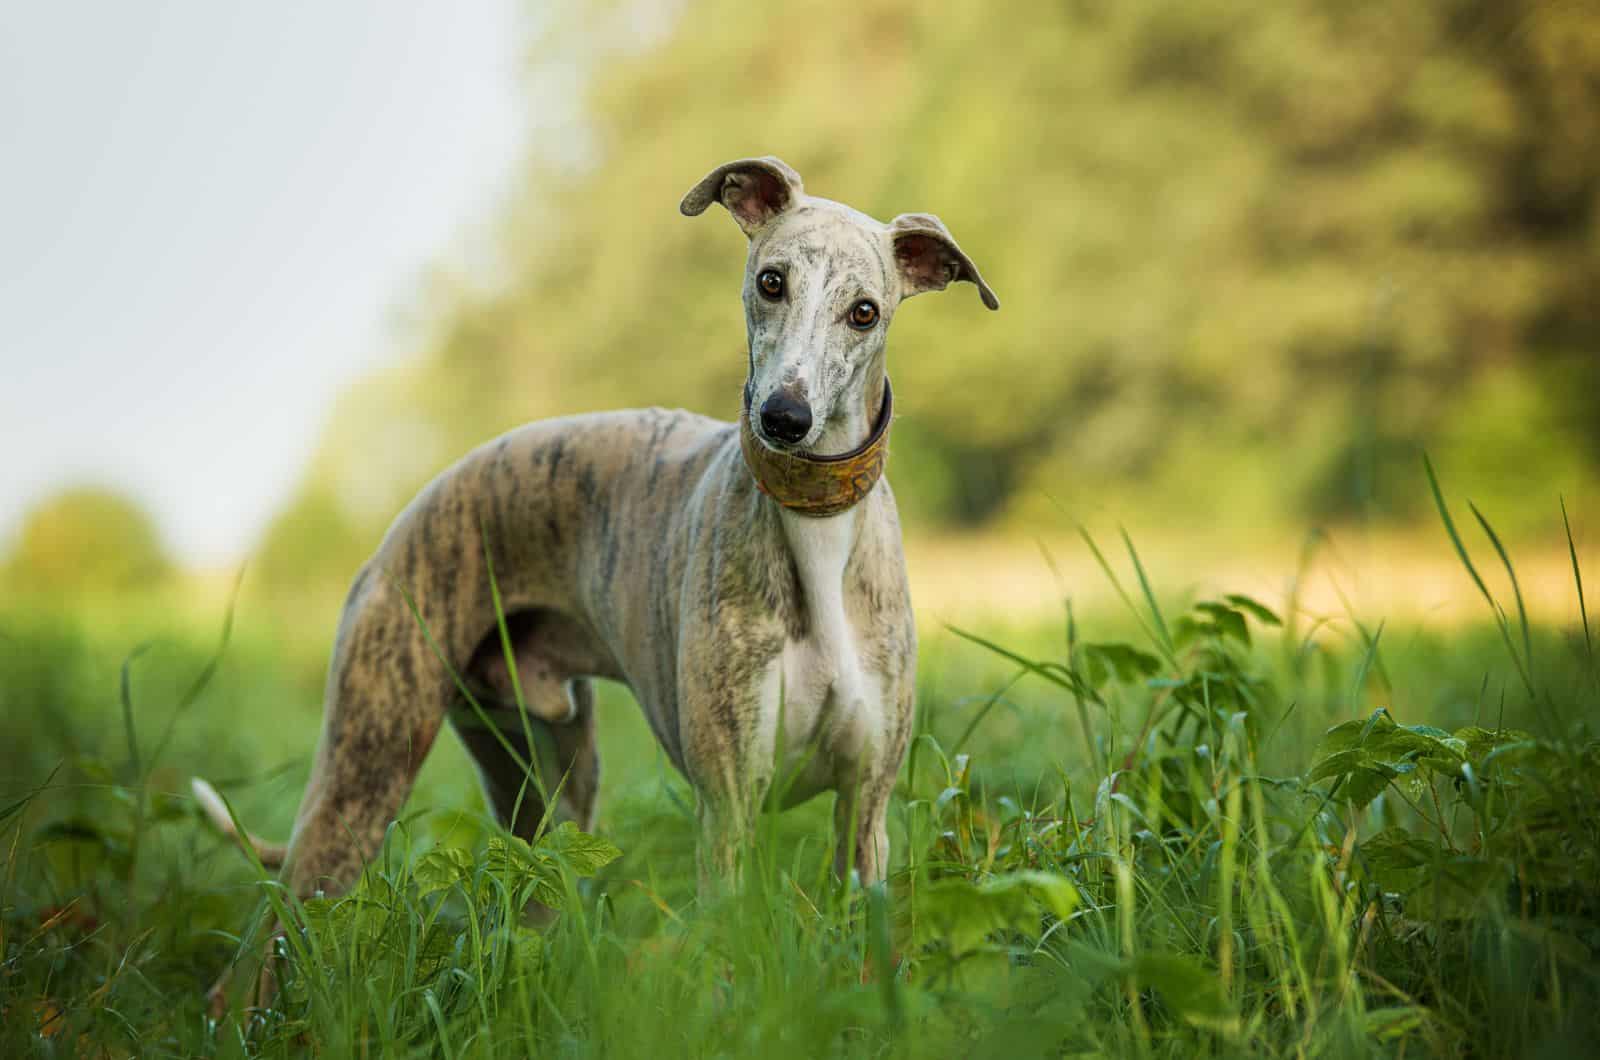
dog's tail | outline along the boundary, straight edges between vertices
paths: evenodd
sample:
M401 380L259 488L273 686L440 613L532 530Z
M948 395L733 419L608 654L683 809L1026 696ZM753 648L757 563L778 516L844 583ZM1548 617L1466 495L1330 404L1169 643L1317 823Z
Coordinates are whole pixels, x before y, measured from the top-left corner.
M281 867L285 859L287 851L285 844L269 842L237 828L220 794L206 781L198 777L191 780L192 794L211 823L226 835L252 847L263 867L274 869Z

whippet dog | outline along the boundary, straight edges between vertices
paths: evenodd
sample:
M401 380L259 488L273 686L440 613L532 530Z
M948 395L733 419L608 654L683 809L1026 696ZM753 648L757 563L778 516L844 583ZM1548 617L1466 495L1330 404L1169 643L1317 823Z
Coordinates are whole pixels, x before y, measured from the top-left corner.
M748 378L738 424L660 408L576 416L525 425L475 450L436 478L403 511L353 583L339 623L327 685L325 719L310 779L286 851L255 841L264 856L282 855L286 884L298 895L337 894L353 885L407 796L419 767L447 717L475 762L494 812L511 832L531 838L546 810L518 762L552 749L562 784L557 811L587 829L593 822L599 778L592 679L608 678L630 686L664 752L697 793L701 887L734 876L742 842L767 798L790 806L829 789L838 792L836 869L869 885L883 877L888 861L886 806L912 730L916 639L895 502L883 473L893 409L884 348L888 327L903 299L967 280L992 310L999 302L942 223L930 214L904 214L886 225L841 204L805 194L799 174L768 156L722 164L689 190L679 208L690 217L721 203L750 238L742 295L748 335ZM233 831L219 800L202 783L196 787L220 827ZM481 691L480 710L466 706L457 678ZM499 633L503 613L513 648L514 680Z

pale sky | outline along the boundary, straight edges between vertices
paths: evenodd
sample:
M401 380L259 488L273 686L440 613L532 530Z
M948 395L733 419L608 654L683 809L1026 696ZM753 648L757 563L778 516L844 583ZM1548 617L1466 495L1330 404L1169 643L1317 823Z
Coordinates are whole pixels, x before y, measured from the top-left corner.
M189 564L220 565L243 557L298 480L340 387L406 349L396 320L413 306L425 270L462 258L511 182L532 126L518 64L526 39L517 0L451 2L142 0L134 3L0 3L0 549L30 504L66 483L97 482L128 490L156 514L172 548Z

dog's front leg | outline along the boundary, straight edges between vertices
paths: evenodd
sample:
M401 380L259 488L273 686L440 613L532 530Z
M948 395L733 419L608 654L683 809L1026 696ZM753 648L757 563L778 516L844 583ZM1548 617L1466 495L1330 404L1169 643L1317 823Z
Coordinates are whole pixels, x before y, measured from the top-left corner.
M861 886L871 886L882 881L888 871L890 850L887 823L891 795L907 749L913 721L915 682L914 628L906 620L907 639L892 654L893 669L877 678L876 694L859 706L857 715L862 723L839 734L845 738L834 749L835 761L841 765L834 819L836 842L834 866L839 878L846 878L853 869Z
M892 775L887 783L863 784L853 789L840 790L835 804L834 819L836 841L834 867L837 876L845 880L854 869L858 884L865 887L881 882L887 870L889 854L887 819L890 792L893 784Z
M784 632L765 617L740 614L726 607L717 609L717 620L687 631L679 656L679 726L686 772L696 791L699 823L698 862L702 896L736 886L746 843L754 828L772 773L777 721L763 709L777 683Z

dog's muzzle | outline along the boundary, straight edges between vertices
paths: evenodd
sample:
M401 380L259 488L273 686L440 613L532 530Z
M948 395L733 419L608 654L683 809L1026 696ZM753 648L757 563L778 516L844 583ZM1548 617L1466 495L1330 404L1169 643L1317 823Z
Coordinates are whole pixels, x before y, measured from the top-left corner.
M776 450L761 440L754 429L748 395L739 424L742 454L760 489L787 509L806 516L821 517L845 512L867 496L883 475L888 455L888 436L893 414L892 387L885 377L882 403L873 429L861 446L840 455L827 456Z

